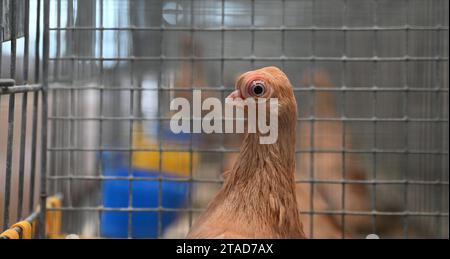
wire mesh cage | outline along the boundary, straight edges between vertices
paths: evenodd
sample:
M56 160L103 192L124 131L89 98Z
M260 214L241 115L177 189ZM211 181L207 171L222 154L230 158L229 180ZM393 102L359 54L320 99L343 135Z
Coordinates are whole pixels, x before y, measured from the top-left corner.
M46 193L60 197L62 203L47 210L60 213L62 229L53 231L51 238L74 232L82 237L157 238L184 237L195 219L206 206L223 182L222 172L232 168L243 136L227 134L175 134L170 131L170 100L176 97L192 98L193 90L202 90L202 96L223 99L233 90L236 77L243 72L265 66L277 66L287 74L293 85L299 112L296 144L298 201L305 231L310 238L363 238L372 233L387 238L448 238L448 1L382 0L188 0L182 1L130 0L101 0L91 1L49 0L29 2L35 7L43 5L50 15L47 22L48 49L48 70L42 80L48 80L48 96L45 101L48 140L45 144L48 158L44 188Z

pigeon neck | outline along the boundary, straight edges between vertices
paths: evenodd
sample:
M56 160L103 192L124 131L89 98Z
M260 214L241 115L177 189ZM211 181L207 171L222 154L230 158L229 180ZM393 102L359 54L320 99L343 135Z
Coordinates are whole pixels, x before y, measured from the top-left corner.
M262 222L270 222L276 226L269 226L278 229L290 229L297 233L303 232L302 231L296 200L294 175L295 171L295 118L284 121L280 119L279 136L277 143L267 145L259 143L259 138L258 134L249 134L246 136L237 161L226 180L224 187L224 197L227 201L229 208L233 210L237 218L245 218L251 221L254 220ZM267 221L268 214L273 220ZM294 112L293 117L297 117Z
M248 177L260 177L263 172L273 177L272 181L281 178L290 178L294 177L295 167L296 119L296 113L292 113L287 116L279 116L278 139L274 144L260 144L261 137L259 133L252 133L246 135L242 145L238 160L233 169L236 175L240 178L244 175Z
M295 168L295 133L294 135L295 129L279 128L279 137L276 143L272 144L259 144L260 137L259 134L247 134L244 141L239 157L239 160L248 165L252 165L252 168L246 168L243 170L239 170L238 174L248 174L257 176L255 170L262 171L266 171L271 167L277 171L278 175L273 177L286 177L294 174Z

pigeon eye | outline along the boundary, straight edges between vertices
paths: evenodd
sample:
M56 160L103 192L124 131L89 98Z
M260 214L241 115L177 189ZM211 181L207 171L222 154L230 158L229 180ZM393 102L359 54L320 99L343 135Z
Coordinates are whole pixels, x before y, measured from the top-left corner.
M265 87L262 81L253 81L249 88L249 94L252 96L258 97L262 96L265 92Z

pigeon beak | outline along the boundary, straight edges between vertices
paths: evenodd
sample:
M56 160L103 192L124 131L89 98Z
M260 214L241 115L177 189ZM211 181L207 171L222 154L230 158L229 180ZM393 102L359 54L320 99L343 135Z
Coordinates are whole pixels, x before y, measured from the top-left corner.
M234 100L234 99L238 98L243 99L241 95L240 90L235 90L226 97L227 99L229 98Z

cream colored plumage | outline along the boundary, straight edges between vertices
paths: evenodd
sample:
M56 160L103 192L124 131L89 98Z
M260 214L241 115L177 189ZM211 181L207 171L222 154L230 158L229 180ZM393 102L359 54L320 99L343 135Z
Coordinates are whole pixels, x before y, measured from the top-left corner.
M276 67L267 67L245 73L238 78L236 85L236 90L231 96L245 96L249 83L256 78L263 80L270 89L262 97L268 98L273 97L278 98L279 106L278 129L279 133L277 142L269 145L259 144L259 133L247 134L243 142L237 161L229 172L222 187L210 203L205 211L196 221L188 234L187 238L305 238L297 205L294 179L295 167L295 144L297 107L291 84L285 74Z

